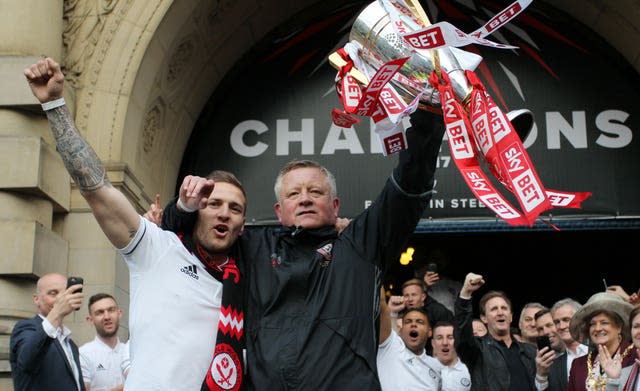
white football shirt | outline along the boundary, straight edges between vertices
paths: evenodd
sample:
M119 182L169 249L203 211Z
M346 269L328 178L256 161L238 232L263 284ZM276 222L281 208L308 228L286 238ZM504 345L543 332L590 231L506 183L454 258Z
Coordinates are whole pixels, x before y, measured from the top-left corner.
M199 260L187 250L175 234L161 229L154 224L141 217L140 228L131 242L120 251L129 267L130 277L130 311L129 315L131 368L125 383L125 389L136 390L180 390L191 391L200 389L214 352L222 294L222 284L210 275Z

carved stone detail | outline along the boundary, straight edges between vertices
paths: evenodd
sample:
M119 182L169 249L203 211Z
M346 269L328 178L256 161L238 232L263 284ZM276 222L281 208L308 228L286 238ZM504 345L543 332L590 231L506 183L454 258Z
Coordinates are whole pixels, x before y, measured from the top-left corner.
M80 87L80 78L94 53L96 47L105 27L108 16L113 12L118 0L64 0L64 17L63 43L65 51L64 60L65 77L73 87Z
M142 140L142 145L143 151L148 155L153 149L156 138L157 135L162 133L162 129L164 128L166 105L159 97L154 103L145 115L143 123Z
M192 39L188 39L181 43L180 43L174 52L168 66L168 70L166 80L169 85L179 79L182 72L184 72L185 67L190 63L195 51L195 45Z

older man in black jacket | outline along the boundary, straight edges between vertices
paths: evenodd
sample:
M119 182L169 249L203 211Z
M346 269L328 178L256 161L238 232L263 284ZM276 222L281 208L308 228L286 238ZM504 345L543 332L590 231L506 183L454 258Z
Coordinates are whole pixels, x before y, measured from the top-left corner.
M456 349L461 359L468 367L471 373L472 390L503 391L532 391L536 389L534 383L536 368L535 362L536 348L532 345L519 342L510 336L510 327L513 316L511 302L503 292L491 291L485 294L480 301L480 316L483 322L487 324L488 334L482 337L474 337L472 325L473 316L471 296L484 284L483 276L470 272L466 277L459 296L456 300L454 321L456 325Z
M333 175L318 163L309 161L292 161L282 169L276 180L276 214L282 226L246 229L236 244L242 270L248 282L246 315L248 376L249 389L268 390L380 390L376 366L379 289L383 275L392 260L397 259L428 204L434 182L436 159L444 130L439 116L420 111L411 116L412 128L407 131L409 149L401 152L397 166L374 203L354 219L338 237L335 227L339 206ZM174 230L188 230L188 216L175 207L175 203L166 207L162 226ZM189 209L200 208L201 193L188 195L182 186L179 201Z

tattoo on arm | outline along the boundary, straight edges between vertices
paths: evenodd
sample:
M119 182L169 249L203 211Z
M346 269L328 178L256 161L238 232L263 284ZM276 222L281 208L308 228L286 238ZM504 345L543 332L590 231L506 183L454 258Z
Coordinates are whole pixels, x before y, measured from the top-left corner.
M75 125L68 109L65 105L46 112L56 144L56 149L61 156L66 167L73 180L77 184L81 191L91 191L102 187L111 185L106 175L106 171L101 161L93 149L82 136Z

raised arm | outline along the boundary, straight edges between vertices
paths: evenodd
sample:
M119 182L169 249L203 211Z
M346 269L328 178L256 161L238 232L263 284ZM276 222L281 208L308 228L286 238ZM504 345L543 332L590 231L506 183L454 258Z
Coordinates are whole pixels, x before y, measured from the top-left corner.
M473 318L472 303L472 294L480 288L484 283L483 276L472 273L468 273L461 289L460 293L455 302L454 320L455 348L461 359L471 368L481 354L478 340L474 337L472 324Z
M384 270L398 258L428 205L434 184L438 153L441 146L444 127L441 116L420 110L410 115L411 126L406 132L408 149L399 152L398 162L393 172L380 193L369 207L356 217L344 231L350 233L354 244L365 258L374 262Z
M391 333L392 327L392 320L389 307L386 301L385 292L383 286L380 289L380 323L379 344L381 344L388 338Z
M45 58L25 69L24 73L33 94L43 106L49 122L53 136L56 142L56 148L66 166L67 170L91 208L96 219L104 232L113 245L119 248L125 247L134 235L140 225L140 217L133 207L121 192L112 187L107 177L105 168L93 149L80 134L68 109L62 97L64 81L64 77L59 64L50 58Z
M418 110L410 116L411 128L406 131L408 148L400 152L397 166L394 170L393 176L400 188L408 194L417 195L430 191L434 186L434 179L437 163L437 159L445 129L442 118L435 114L424 110Z

